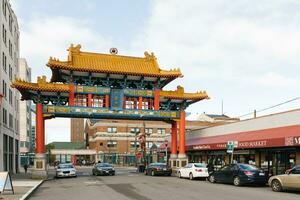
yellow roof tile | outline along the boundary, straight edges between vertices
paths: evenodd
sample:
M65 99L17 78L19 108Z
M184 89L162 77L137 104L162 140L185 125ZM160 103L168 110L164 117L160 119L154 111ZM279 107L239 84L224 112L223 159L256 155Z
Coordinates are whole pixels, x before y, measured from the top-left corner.
M201 91L194 93L186 93L184 92L184 88L180 86L177 86L177 89L174 91L160 91L160 96L166 98L175 99L192 100L198 100L209 99L209 97L206 92L207 91Z
M46 65L52 69L60 69L82 71L88 72L109 73L121 74L132 75L141 75L155 77L178 77L182 76L182 75L179 69L165 70L160 69L158 65L157 60L153 53L149 54L148 52L145 52L145 57L137 57L125 56L110 54L102 54L98 53L84 52L80 51L81 46L79 45L75 46L71 45L72 46L68 49L69 53L68 60L66 61L60 61L57 59L51 57Z
M46 82L46 76L42 76L44 77L38 77L37 82L38 83L33 83L27 82L23 80L19 79L17 79L13 82L12 87L17 89L20 91L30 90L39 91L58 92L68 92L69 90L69 86L68 84L64 84L52 83Z

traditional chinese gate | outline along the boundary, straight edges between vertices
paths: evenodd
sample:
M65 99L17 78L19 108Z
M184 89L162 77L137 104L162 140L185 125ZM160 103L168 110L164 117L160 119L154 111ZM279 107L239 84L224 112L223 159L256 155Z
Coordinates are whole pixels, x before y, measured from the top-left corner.
M204 99L209 99L205 91L194 93L185 93L183 87L178 86L176 91L166 91L161 89L167 84L182 75L179 69L164 70L160 69L155 56L146 52L144 57L118 56L114 50L112 54L103 54L84 52L80 51L81 45L74 46L70 45L68 58L65 62L50 57L47 65L52 71L52 76L50 82L46 82L46 76L38 77L37 83L31 83L18 79L13 83L13 87L17 88L22 95L22 100L32 100L36 105L36 143L35 174L38 176L46 176L45 149L45 139L44 124L46 119L50 119L55 117L82 118L93 118L154 120L165 121L172 124L170 165L173 167L179 167L187 163L187 158L185 152L185 108L191 104ZM177 143L177 128L179 125L179 146Z

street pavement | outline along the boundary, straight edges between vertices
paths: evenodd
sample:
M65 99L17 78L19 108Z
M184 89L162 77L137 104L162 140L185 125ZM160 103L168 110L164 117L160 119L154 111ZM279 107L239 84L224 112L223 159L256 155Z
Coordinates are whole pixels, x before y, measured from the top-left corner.
M89 200L91 199L96 200L180 200L184 199L189 200L197 199L212 200L220 199L225 200L262 200L300 200L300 192L274 192L268 187L248 186L236 187L232 185L224 184L214 184L201 180L195 180L191 181L186 179L180 179L176 177L165 177L161 176L153 177L136 173L133 168L116 168L116 176L91 176L91 168L82 168L78 170L78 178L70 178L54 179L43 183L33 194L29 200L67 200L71 199L75 200L80 199Z

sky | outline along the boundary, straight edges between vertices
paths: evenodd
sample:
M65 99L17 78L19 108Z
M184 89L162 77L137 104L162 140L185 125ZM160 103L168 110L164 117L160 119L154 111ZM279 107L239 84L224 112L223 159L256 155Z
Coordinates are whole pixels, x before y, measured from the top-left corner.
M36 83L36 76L46 75L49 81L52 72L45 65L51 55L64 61L67 57L67 48L72 44L81 44L83 51L90 51L108 53L111 47L117 47L120 55L144 56L143 51L154 52L162 69L180 68L185 77L172 82L165 89L175 90L177 85L183 85L186 92L195 92L201 90L206 90L211 99L199 102L189 107L186 112L197 113L221 114L223 101L223 112L232 117L237 117L278 104L300 97L299 91L300 57L300 1L296 0L185 0L117 0L113 1L91 0L62 0L58 1L46 0L10 0L18 19L20 30L20 37L21 57L26 58L29 65L32 69L32 80ZM66 141L70 140L69 119L54 119L46 121L46 142L57 141ZM258 116L294 109L300 108L300 99L257 113ZM249 114L243 118L250 118L253 114Z

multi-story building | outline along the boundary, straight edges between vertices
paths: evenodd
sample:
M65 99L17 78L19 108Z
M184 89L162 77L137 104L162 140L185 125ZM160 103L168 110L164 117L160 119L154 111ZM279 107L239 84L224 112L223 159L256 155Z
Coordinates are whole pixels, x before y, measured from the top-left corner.
M18 91L11 87L12 83L19 74L19 67L18 63L19 55L19 30L17 18L8 0L1 0L0 19L1 32L0 47L1 66L0 71L1 97L0 140L0 171L4 171L17 172L19 168L19 102L20 96Z
M71 132L70 134L71 136L71 142L84 142L84 119L82 118L71 118L71 130L70 128Z
M30 144L31 144L31 115L31 101L19 101L19 107L20 111L19 114L20 118L19 122L20 132L20 153L21 165L28 164L29 162L29 157L28 153L30 152L31 148ZM31 69L27 64L26 59L20 57L19 62L19 77L24 80L27 81L31 81Z
M140 141L143 134L145 131L146 138L145 147L146 145L147 154L150 155L155 151L155 156L156 161L163 161L165 154L166 146L165 144L170 142L171 124L165 122L159 121L124 120L92 120L88 119L87 121L85 130L87 134L85 138L88 138L88 147L97 151L98 159L104 162L110 162L118 164L131 164L135 163L135 160L140 151ZM191 130L202 128L214 125L213 123L194 121L186 121L186 127L187 133ZM153 156L148 157L149 162L153 161ZM163 153L156 153L161 151Z

